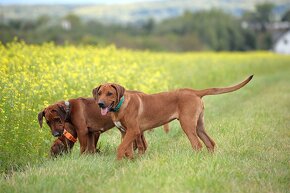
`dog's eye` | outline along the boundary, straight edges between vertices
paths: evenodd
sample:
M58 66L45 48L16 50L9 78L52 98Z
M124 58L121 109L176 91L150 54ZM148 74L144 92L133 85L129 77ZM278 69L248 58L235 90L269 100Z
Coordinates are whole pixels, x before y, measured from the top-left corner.
M99 97L101 94L101 92L98 92Z
M54 118L54 121L58 123L61 123L61 119L59 118Z
M110 96L114 93L109 92L108 91L107 96Z

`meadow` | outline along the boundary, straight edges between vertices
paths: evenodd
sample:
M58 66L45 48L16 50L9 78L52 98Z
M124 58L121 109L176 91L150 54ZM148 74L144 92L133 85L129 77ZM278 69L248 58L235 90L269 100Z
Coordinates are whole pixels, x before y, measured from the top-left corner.
M0 173L0 192L202 192L289 192L290 183L290 127L289 123L290 111L290 57L266 52L232 53L161 53L133 51L122 49L117 49L113 46L102 48L90 46L57 46L51 43L40 45L30 45L14 42L4 46L0 44ZM205 97L205 122L208 133L218 143L215 154L208 153L205 146L201 152L192 151L190 144L176 120L170 124L170 131L167 135L160 127L145 134L149 147L145 154L141 157L136 156L134 160L116 161L116 149L120 142L120 135L117 129L112 129L101 136L99 145L101 153L94 155L79 156L79 146L76 146L71 154L53 160L48 156L51 143L54 140L47 125L40 129L37 120L37 114L46 106L57 101L80 97L90 97L92 88L104 82L116 82L128 88L150 93L172 90L182 87L199 89L232 85L252 74L256 75L247 86L236 92L222 95Z

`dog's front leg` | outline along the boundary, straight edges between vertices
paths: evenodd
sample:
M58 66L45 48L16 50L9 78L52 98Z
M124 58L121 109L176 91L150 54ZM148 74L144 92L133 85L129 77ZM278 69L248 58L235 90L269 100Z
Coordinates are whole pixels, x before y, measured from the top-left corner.
M134 148L134 144L133 144L129 145L130 146L126 149L125 153L125 156L129 158L129 159L133 159L133 151L135 147ZM126 133L121 131L121 144L123 141Z
M129 152L132 151L132 155L133 153L132 146L133 142L140 134L141 133L137 130L130 128L128 128L127 127L125 136L122 141L118 148L117 153L117 160L121 160L123 158L125 154L128 150L128 148L130 148ZM133 157L133 155L131 156Z
M131 143L128 147L125 152L125 156L130 159L133 159L133 152L134 154L133 147L133 143Z

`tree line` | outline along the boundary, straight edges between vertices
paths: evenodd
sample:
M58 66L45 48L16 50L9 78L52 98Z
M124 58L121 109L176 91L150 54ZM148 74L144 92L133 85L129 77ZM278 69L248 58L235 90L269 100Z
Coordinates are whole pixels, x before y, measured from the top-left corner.
M13 40L15 37L28 43L39 44L46 42L54 42L57 44L86 44L102 46L110 44L114 44L118 47L122 47L134 49L145 49L159 51L189 51L193 50L198 51L205 50L224 51L241 51L254 50L258 49L263 50L271 49L273 42L271 34L264 26L268 23L273 22L272 12L274 5L272 4L267 3L257 5L255 11L251 12L245 12L242 17L236 17L221 10L215 9L206 11L190 12L186 12L182 15L178 17L168 19L158 23L151 19L144 23L123 25L117 24L104 24L96 20L84 21L76 15L70 14L60 19L54 19L47 16L42 16L33 21L11 20L7 22L0 22L0 39L4 44ZM242 26L243 21L249 24L260 24L261 28L258 29ZM281 21L290 21L290 10L284 14Z

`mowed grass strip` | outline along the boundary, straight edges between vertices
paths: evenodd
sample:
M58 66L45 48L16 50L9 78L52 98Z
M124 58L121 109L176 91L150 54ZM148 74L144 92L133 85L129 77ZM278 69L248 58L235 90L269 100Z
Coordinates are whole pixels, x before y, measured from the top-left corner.
M222 95L205 97L206 111L205 115L206 127L209 134L217 143L217 148L214 154L208 153L205 146L201 152L192 151L189 141L180 128L179 124L175 121L170 124L171 129L169 134L165 134L160 127L154 131L145 133L150 146L144 156L136 158L132 161L128 160L116 161L116 148L119 144L120 138L118 131L112 130L102 136L100 144L103 153L89 156L79 156L77 147L72 154L53 160L47 160L42 163L24 168L22 172L13 172L9 175L3 176L0 181L1 192L121 192L228 192L289 192L290 173L289 166L290 149L289 144L289 118L290 102L289 71L281 69L271 73L255 76L251 83L244 88L236 92Z

